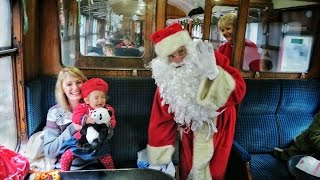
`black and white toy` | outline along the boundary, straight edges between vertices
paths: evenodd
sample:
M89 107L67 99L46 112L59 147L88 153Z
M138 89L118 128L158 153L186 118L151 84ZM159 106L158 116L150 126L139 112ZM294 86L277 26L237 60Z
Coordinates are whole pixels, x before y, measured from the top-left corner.
M85 124L80 131L81 137L78 141L78 147L79 147L85 152L93 151L98 149L100 146L102 144L108 139L112 136L112 129L110 121L111 117L111 111L109 111L105 108L96 108L92 113L90 117L94 119L95 123L96 124Z

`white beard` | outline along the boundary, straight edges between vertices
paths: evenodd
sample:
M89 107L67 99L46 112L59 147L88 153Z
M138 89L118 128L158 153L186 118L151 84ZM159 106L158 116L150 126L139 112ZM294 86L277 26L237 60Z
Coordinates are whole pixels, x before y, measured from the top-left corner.
M163 107L163 105L168 104L169 106L168 113L175 113L174 120L181 126L185 125L193 131L195 131L202 126L204 122L208 123L211 133L216 132L215 123L212 121L218 114L213 108L205 107L198 104L196 100L197 93L202 77L202 75L197 72L194 64L197 64L199 61L196 55L195 47L193 43L192 43L186 47L188 54L184 59L182 63L177 64L169 62L167 58L156 58L152 60L151 65L153 76L158 87L159 87L160 95L163 99L161 103Z

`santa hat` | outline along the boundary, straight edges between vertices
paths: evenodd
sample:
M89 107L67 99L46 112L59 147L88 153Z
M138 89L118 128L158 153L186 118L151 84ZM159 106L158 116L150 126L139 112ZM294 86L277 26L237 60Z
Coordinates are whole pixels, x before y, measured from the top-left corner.
M157 31L151 35L151 40L153 41L155 49L156 54L161 57L165 57L169 55L178 49L179 47L184 46L191 42L192 42L192 40L188 32L182 28L181 24L177 23L175 23L163 29L158 31Z
M109 87L108 85L103 79L99 78L92 78L84 82L82 86L81 85L81 90L82 98L86 98L91 92L97 90L105 92L105 93L108 92Z

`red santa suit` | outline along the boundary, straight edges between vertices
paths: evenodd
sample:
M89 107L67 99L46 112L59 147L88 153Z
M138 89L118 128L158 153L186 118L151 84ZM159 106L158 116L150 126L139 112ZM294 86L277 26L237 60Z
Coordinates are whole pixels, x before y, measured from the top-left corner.
M236 118L236 112L235 105L241 101L245 93L246 86L244 81L237 69L231 67L229 59L220 53L214 52L219 72L213 80L206 78L201 78L201 82L197 85L197 89L192 98L187 94L185 98L190 98L189 102L195 102L192 108L198 108L205 113L207 108L217 112L217 116L211 119L210 122L206 121L201 122L197 128L193 128L192 121L195 119L200 119L203 117L194 117L187 111L194 111L187 106L179 105L174 103L170 104L175 97L165 93L165 86L161 86L161 82L155 79L158 86L154 98L148 133L148 147L147 145L149 163L153 165L159 165L168 164L171 160L177 136L180 134L179 152L180 160L179 166L181 179L223 179L225 173L230 152L233 140ZM168 27L155 33L153 36L158 36L159 40L152 40L156 43L155 50L159 58L152 61L159 61L174 51L181 46L185 46L191 42L186 31L182 30L177 27ZM187 123L182 125L178 121L177 114L179 117L182 113ZM187 109L180 108L176 108L177 105ZM215 133L209 133L215 128ZM153 66L154 73L156 66Z

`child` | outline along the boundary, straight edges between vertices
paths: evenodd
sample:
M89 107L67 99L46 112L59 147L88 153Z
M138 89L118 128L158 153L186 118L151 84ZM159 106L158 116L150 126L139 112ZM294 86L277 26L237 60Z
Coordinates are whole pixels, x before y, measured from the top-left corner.
M107 56L115 56L114 51L115 53L115 48L113 44L105 44L103 48L104 55Z
M132 41L130 36L129 35L125 35L123 38L122 42L121 42L115 46L117 47L115 48L133 48L135 47L135 43Z
M103 80L99 78L93 78L84 82L81 88L81 92L84 103L80 104L74 109L72 119L73 123L84 126L84 123L94 123L94 120L90 116L91 112L95 109L100 107L104 107L111 111L111 121L110 119L111 129L115 128L116 122L114 114L114 109L110 105L106 104L107 98L106 94L108 91L108 84ZM70 170L71 165L76 156L86 160L98 159L102 163L106 169L114 169L113 161L110 154L110 149L107 141L99 149L99 150L91 152L85 152L81 149L77 147L76 139L80 139L80 130L70 139L65 142L60 151L63 153L61 157L61 170L64 171Z
M320 112L318 112L315 116L313 121L310 126L295 138L293 144L289 146L289 147L285 149L281 149L277 147L274 148L274 155L278 158L285 161L289 159L290 157L301 154L306 155L312 155L319 156L320 148Z

